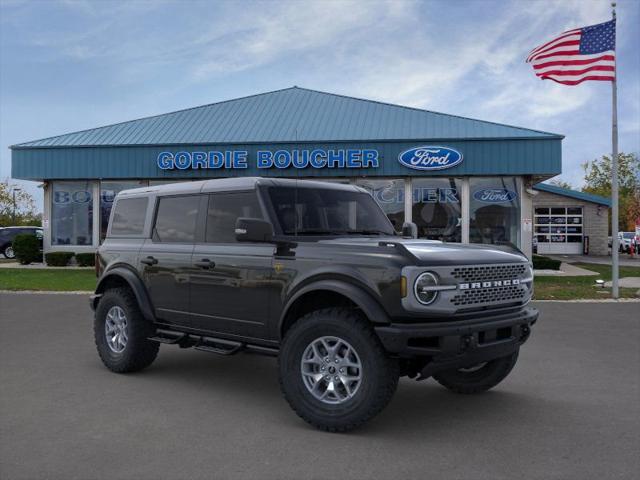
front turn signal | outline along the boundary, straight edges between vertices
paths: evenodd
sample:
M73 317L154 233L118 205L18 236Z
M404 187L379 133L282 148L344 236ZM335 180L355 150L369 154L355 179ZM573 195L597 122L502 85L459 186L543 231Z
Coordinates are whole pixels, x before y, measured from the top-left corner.
M405 298L407 295L407 279L405 276L401 276L401 298Z

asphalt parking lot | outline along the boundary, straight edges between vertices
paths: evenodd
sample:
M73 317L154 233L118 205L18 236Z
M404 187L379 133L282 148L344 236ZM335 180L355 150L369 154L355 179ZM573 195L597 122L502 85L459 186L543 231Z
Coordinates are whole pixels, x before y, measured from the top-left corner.
M391 405L372 423L350 434L327 434L308 427L289 408L279 393L274 359L252 355L228 358L164 345L156 363L142 374L115 375L103 368L94 349L87 297L75 295L0 295L0 479L222 479L245 478L276 479L422 479L426 478L513 479L545 479L636 478L640 463L640 303L539 303L542 315L511 376L494 391L478 396L459 396L448 392L431 380L419 383L404 378Z

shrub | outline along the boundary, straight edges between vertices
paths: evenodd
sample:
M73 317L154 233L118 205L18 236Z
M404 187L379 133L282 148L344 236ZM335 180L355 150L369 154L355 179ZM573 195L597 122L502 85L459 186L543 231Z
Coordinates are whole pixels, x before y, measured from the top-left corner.
M93 253L76 253L75 256L77 262L79 266L84 267L91 267L95 266L95 254Z
M39 240L37 239L36 235L30 234L19 234L13 240L12 244L16 257L20 264L26 265L35 262L42 261L42 256L40 252Z
M74 255L74 252L50 252L45 254L45 258L47 265L51 266L62 267L67 266L69 262Z
M537 255L533 255L533 265L534 269L541 270L560 270L561 261L557 260L547 257Z

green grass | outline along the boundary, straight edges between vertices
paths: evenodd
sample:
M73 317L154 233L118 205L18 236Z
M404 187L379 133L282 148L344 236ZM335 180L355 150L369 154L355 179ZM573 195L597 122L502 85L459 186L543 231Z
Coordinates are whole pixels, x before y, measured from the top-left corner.
M29 269L24 269L2 268L0 271L0 290L15 290L62 291L94 291L96 284L96 277L93 269L81 270Z
M0 270L0 290L28 290L51 291L93 291L97 282L93 270L43 269L4 269ZM599 276L571 277L538 276L535 280L535 299L540 300L556 299L560 300L581 299L609 298L610 289L601 289L594 286L596 279L611 280L611 267L606 265L592 264L574 264L579 267L598 272ZM620 271L620 277L640 277L640 267L629 267L621 266ZM622 298L630 298L637 297L636 293L637 289L629 289L621 288L620 293ZM601 290L608 293L599 293Z
M580 263L575 264L575 266L600 273L598 276L587 276L581 277L567 276L563 277L545 276L539 276L535 278L535 293L534 298L537 300L548 300L595 299L610 298L610 288L594 287L596 279L601 279L606 281L611 280L611 266L607 265ZM620 277L640 277L640 267L632 267L620 266ZM629 288L620 288L620 297L625 298L637 298L637 289ZM603 291L607 293L599 293Z

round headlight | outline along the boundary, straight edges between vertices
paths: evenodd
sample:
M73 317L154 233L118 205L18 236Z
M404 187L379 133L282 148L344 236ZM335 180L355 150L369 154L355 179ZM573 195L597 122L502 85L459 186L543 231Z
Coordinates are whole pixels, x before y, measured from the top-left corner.
M414 285L414 292L417 299L421 304L426 305L433 303L437 297L439 291L431 289L439 284L436 276L428 271L418 276Z

